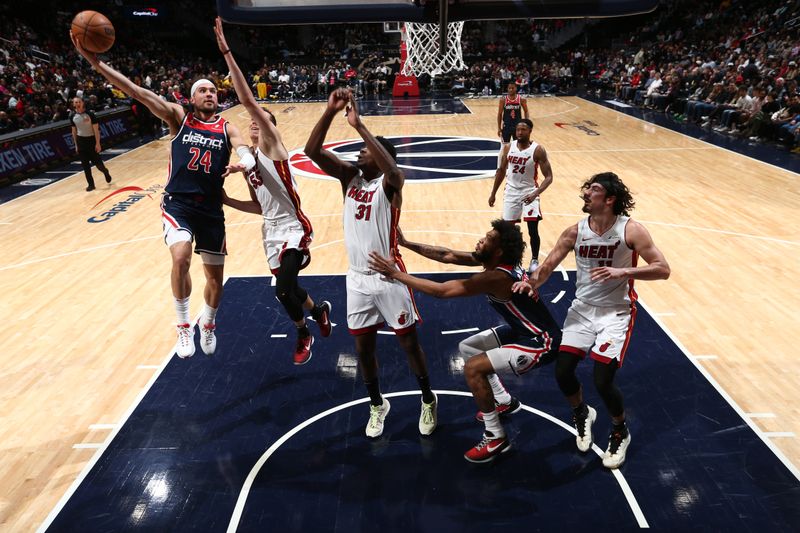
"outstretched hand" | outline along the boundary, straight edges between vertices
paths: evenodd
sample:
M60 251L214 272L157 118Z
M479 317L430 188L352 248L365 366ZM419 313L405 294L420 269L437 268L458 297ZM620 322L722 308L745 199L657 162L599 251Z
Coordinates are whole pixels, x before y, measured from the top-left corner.
M224 178L231 174L240 172L244 172L248 169L244 164L240 163L230 164L225 167L225 170L221 177Z
M382 256L376 252L374 251L369 253L370 258L369 261L369 265L371 269L387 277L391 278L395 273L399 271L396 266L394 261L388 258Z
M96 53L90 52L83 47L70 29L70 37L77 51L92 65L96 65L99 61Z
M399 246L401 246L405 247L407 242L401 229L398 225L396 228L397 234L397 242Z
M536 296L537 290L529 282L525 281L517 281L512 286L512 292L521 294L526 295L532 298Z
M343 110L347 105L350 99L348 89L340 88L333 91L329 97L327 106L329 107L327 108L336 112Z
M221 17L216 17L215 22L214 31L219 49L224 53L230 50L225 38L222 23Z
M352 92L348 90L349 95L349 99L348 106L346 110L347 119L349 124L354 128L358 128L361 124L361 120L355 99L355 97Z

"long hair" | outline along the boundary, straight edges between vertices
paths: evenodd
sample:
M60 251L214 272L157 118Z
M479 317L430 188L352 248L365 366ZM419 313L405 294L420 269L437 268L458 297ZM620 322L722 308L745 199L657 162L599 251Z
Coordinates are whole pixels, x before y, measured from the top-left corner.
M611 196L615 197L615 201L613 205L613 211L615 215L619 215L630 216L630 211L634 208L635 203L631 194L628 188L616 174L612 172L604 172L593 176L583 184L583 188L587 188L596 182L605 188L607 197Z
M517 266L521 264L523 255L526 245L519 227L515 223L499 219L491 221L492 228L499 233L500 241L500 247L502 251L501 259L502 263Z

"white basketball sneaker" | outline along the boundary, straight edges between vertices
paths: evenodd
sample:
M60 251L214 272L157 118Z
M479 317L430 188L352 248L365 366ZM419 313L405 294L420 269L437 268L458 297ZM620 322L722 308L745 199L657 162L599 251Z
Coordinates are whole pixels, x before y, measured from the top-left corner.
M576 442L578 449L582 452L588 451L591 447L593 441L592 430L592 426L597 416L596 411L591 406L587 406L587 413L583 416L574 415L573 419L577 432Z
M213 355L215 351L217 342L215 334L215 324L205 324L200 329L200 345L203 352L207 355Z
M434 400L429 404L422 401L421 404L421 412L418 425L420 434L425 435L431 435L436 428L437 424L437 409L438 399L434 394Z
M192 325L188 324L180 324L176 326L178 339L177 341L176 350L177 355L181 358L187 358L193 356L195 352L195 347L193 335L194 329Z
M370 415L366 429L366 436L372 438L376 438L382 435L384 427L384 421L389 412L391 407L389 401L385 398L383 398L383 402L381 406L370 405Z
M538 268L539 264L538 260L534 258L530 261L528 269L528 273L531 274Z
M617 469L624 463L627 449L631 441L631 436L629 430L625 430L624 432L614 431L610 434L608 447L602 458L603 465L607 468L612 469Z

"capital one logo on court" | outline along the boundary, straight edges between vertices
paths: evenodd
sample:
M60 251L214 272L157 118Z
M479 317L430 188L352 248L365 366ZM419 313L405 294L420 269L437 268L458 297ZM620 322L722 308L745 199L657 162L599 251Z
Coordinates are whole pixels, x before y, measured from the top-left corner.
M102 212L87 219L88 223L96 223L105 222L111 219L118 214L127 212L129 208L139 201L146 197L152 199L152 194L159 192L164 187L161 185L153 185L146 189L136 186L130 186L121 188L109 194L99 201L91 208L93 211L102 204L106 203L113 198L128 193L124 199L120 199L109 208Z
M398 166L404 173L407 180L418 183L480 179L494 176L497 166L497 157L501 145L499 140L486 138L457 136L410 135L408 136L385 136L396 148ZM327 175L306 156L300 148L290 153L289 163L295 176L322 179L334 179ZM324 143L323 148L330 151L342 160L355 163L359 152L364 146L363 139L350 139Z

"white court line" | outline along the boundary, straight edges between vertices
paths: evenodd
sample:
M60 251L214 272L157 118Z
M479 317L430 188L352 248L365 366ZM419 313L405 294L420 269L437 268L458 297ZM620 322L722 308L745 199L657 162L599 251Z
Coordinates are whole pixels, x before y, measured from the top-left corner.
M103 249L115 247L121 245L147 240L151 240L155 238L161 238L161 234L156 236L145 237L123 241L119 241L73 251L42 258L27 261L20 263L0 267L0 271L8 270L39 263L54 259L60 258Z
M70 178L64 178L66 179L55 181L47 185L40 187L18 197L12 199L6 202L0 203L0 210L4 206L10 203L26 197L48 188L56 184L64 181ZM146 143L131 150L126 153L131 153L135 151L145 147L151 143ZM76 171L71 172L76 175L82 172L82 170L76 170ZM69 164L80 164L80 161L73 161Z
M769 438L793 438L796 436L795 433L791 432L764 432L764 435Z
M60 174L64 173L69 174L73 174L77 173L82 172L81 170L75 171L70 171L72 170L68 171L47 171L44 173L49 174Z
M272 338L286 338L287 336L287 334L273 334L269 337Z
M791 174L796 176L796 173L792 171L770 163L765 162L747 155L725 148L681 132L673 130L655 123L635 116L626 114L614 109L609 108L603 105L584 98L577 97L586 102L592 104L607 110L637 120L664 130L696 141L721 150L761 163Z
M137 365L136 369L140 370L144 370L157 369L161 367L158 365L147 365L141 364L143 365Z
M103 443L75 443L77 444L73 444L72 448L75 449L99 449L103 447Z
M258 474L274 452L293 436L312 424L334 413L369 401L369 396L333 407L314 416L294 427L275 441L258 460L250 471L242 486L227 529L227 533L234 533L238 528L249 493ZM649 526L634 496L621 471L617 469L612 471L615 479L619 484L640 528L648 528ZM575 429L551 415L530 407L522 405L523 409L542 417L573 434L577 434ZM464 391L442 390L435 390L436 395L443 395L462 396L471 398L472 394ZM417 395L422 394L418 391L400 391L402 392L384 393L384 397L395 397ZM592 449L601 458L604 452L597 445L593 445Z
M117 424L92 424L88 426L90 430L98 430L111 429L115 429L117 426Z
M636 302L650 314L653 319L684 354L687 358L727 402L742 419L751 429L766 445L793 475L800 481L800 470L792 463L787 458L783 453L746 414L730 395L725 391L708 371L698 362L694 359L689 351L680 341L658 317L653 315L643 301L640 299Z
M705 360L714 360L718 359L718 355L690 355L689 357L692 359L696 361ZM654 317L656 316L654 315L650 315Z
M109 433L104 442L100 444L92 457L42 523L37 529L37 533L45 533L55 518L61 511L78 488L86 478L89 473L105 452L108 447L146 395L175 354L177 342L170 350L169 354L165 358L160 366L158 371L154 372L147 384L144 386L127 411L122 417L114 430ZM194 325L199 317L199 314L195 319L192 325ZM73 445L74 448L79 445Z
M551 303L556 303L560 301L566 293L564 290L561 290L551 301Z
M745 413L746 416L750 418L775 418L777 417L775 413L772 413L767 412L763 413Z
M441 331L442 336L443 335L447 335L465 333L480 331L479 328L473 327L471 328L461 329L455 330L451 330Z

